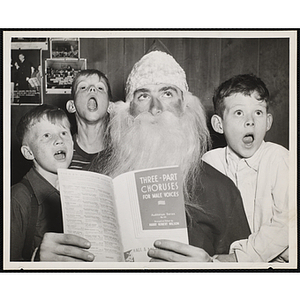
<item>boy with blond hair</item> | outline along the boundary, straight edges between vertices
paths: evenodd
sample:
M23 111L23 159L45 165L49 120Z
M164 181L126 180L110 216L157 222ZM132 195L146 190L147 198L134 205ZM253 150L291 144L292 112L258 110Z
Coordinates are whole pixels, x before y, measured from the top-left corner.
M11 228L10 251L10 261L30 261L39 246L46 232L63 232L61 206L60 197L58 189L58 177L57 172L58 168L68 168L72 160L73 148L73 144L68 117L64 111L56 107L44 104L33 109L24 115L21 119L17 127L17 135L18 139L21 144L21 152L26 159L33 161L33 166L20 182L11 187Z

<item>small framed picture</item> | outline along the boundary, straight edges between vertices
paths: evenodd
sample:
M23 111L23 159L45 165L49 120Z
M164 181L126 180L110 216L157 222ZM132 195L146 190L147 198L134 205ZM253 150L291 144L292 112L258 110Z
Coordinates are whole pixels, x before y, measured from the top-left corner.
M12 37L11 40L11 49L37 49L48 50L48 38L42 37L33 37L29 38L23 37Z
M79 38L67 38L65 39L50 39L50 57L54 59L60 59L58 58L69 59L76 59L80 58L80 47L79 42L80 44Z
M45 64L45 76L46 90L46 94L70 94L73 81L75 77L81 70L86 69L86 59L78 59L74 60L62 59L46 59Z
M11 104L16 105L27 104L38 105L43 103L43 85L42 62L42 49L12 49L11 52Z

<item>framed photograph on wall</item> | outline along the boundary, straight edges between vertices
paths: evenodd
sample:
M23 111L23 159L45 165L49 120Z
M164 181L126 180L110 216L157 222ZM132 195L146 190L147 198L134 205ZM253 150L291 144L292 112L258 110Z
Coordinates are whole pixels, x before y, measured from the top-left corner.
M80 51L79 42L80 44L79 38L72 38L68 39L50 39L50 57L54 59L60 58L67 59L76 59L80 58Z
M38 105L43 103L43 90L42 57L42 49L11 49L11 80L10 78L11 85L11 105L34 104Z
M73 80L78 72L86 68L86 59L66 60L68 59L46 59L45 64L45 74L46 94L70 94Z

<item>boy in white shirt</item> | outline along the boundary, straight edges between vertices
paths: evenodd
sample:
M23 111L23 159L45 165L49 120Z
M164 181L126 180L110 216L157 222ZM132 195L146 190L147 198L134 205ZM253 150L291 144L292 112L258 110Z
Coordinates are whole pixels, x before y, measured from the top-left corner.
M264 83L254 75L245 74L233 77L220 85L216 91L213 98L215 113L211 119L212 126L215 131L224 134L228 147L215 149L206 153L202 159L232 179L241 192L246 214L252 234L247 239L234 242L231 246L231 251L235 253L238 262L253 262L288 261L288 199L289 163L288 150L281 146L273 143L264 141L265 134L271 127L273 118L269 111L269 93Z

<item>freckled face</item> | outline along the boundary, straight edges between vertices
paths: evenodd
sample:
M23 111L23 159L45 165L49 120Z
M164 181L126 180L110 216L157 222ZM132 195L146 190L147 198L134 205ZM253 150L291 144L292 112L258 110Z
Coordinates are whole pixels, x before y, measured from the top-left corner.
M108 88L105 81L96 74L88 76L80 76L77 81L77 85L75 91L75 101L76 113L77 117L84 120L88 122L96 122L105 117L109 103Z
M250 96L245 96L242 94L236 94L224 99L225 109L222 120L222 124L223 130L227 143L232 150L241 157L248 158L254 154L260 146L264 138L267 131L271 128L272 122L272 115L267 113L266 102L256 100L254 93Z
M144 112L148 112L155 116L159 116L162 112L167 111L172 112L174 115L179 116L183 113L183 100L182 93L180 89L173 85L161 84L155 84L151 85L146 85L138 89L134 92L134 96L132 101L130 105L130 114L135 117Z
M33 160L38 172L41 169L56 174L58 168L68 168L71 162L73 154L73 143L70 128L62 122L58 122L55 124L53 124L46 119L42 119L41 121L32 126L30 132L25 139L27 145L28 145L33 154Z

